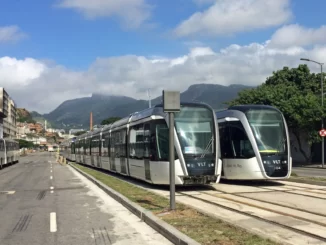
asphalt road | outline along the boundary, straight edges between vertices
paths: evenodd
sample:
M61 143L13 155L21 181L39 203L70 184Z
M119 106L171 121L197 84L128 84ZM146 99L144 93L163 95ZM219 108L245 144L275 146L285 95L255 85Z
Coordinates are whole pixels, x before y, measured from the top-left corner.
M0 245L50 245L55 244L70 245L95 245L124 244L128 245L143 244L159 245L172 243L141 221L120 204L111 198L92 183L68 166L62 166L55 162L54 155L49 153L37 153L21 158L20 163L4 169L0 171Z
M300 176L317 177L326 178L326 167L325 165L325 169L320 168L304 167L294 167L292 168L292 172L298 174L296 175Z

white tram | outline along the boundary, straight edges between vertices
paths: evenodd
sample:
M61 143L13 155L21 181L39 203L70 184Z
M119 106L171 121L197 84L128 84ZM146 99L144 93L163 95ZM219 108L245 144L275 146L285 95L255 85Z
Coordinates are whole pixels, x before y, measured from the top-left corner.
M2 168L10 164L16 163L19 161L20 155L19 148L19 144L17 141L10 139L4 138L0 138L0 168Z
M130 176L154 184L169 184L169 136L168 115L164 112L161 104L140 112L133 113L129 116L95 131L86 133L77 137L74 143L74 151L76 153L71 155L69 161L75 155L76 162L119 173L123 175ZM220 151L218 131L214 112L210 106L202 103L181 103L181 109L179 113L175 113L175 185L206 184L213 182L219 182L221 176L222 162L220 158ZM68 141L68 145L73 145Z
M225 110L216 112L217 123L218 123L221 148L221 156L223 164L222 177L226 179L243 180L276 179L286 179L290 177L292 166L292 160L290 152L290 142L288 128L283 114L277 109L271 106L261 105L240 105L230 107Z
M72 160L70 161L74 161L76 160L75 149L75 143L76 137L74 137L69 139L68 139L64 141L59 145L59 149L60 155L61 155L67 159Z

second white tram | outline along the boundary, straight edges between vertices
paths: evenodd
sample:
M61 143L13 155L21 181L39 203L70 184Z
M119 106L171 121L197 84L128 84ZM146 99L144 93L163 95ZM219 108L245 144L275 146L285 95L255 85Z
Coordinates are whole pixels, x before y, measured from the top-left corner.
M222 169L222 178L226 179L243 180L276 179L285 179L290 177L292 166L292 160L290 152L290 144L288 128L283 114L277 109L271 106L261 105L239 105L230 107L225 110L216 112L216 116L219 129L220 143L221 147Z
M75 142L69 141L67 147L67 151L73 144L75 148L69 151L69 154L63 152L62 155L68 155L72 158L75 157L76 162L85 164L115 172L125 175L140 179L153 184L160 184L164 185L169 184L169 135L168 114L163 112L162 104L160 104L140 112L133 113L129 116L95 131L86 133L76 138ZM222 162L220 158L220 152L218 130L214 110L209 106L202 103L181 103L181 111L175 114L175 128L174 133L175 141L175 181L176 185L200 184L205 184L213 182L219 182L221 175ZM75 155L70 153L75 151Z
M0 168L2 168L10 164L16 163L18 162L20 157L19 144L17 141L7 138L0 138Z

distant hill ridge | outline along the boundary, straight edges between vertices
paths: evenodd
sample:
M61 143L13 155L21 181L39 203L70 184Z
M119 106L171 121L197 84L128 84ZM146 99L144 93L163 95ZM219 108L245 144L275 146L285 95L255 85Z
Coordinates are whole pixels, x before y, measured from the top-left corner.
M148 108L148 100L139 100L124 96L117 96L94 93L91 97L87 97L69 100L65 101L54 110L52 112L42 115L36 112L31 113L33 117L45 119L54 126L60 128L87 128L89 125L89 115L92 110L94 124L100 124L101 121L109 117L124 117L134 112ZM254 87L237 84L226 86L215 84L193 84L185 91L180 94L180 99L185 102L198 101L209 104L214 109L226 108L225 102L232 100L237 97L238 93L243 90L252 88ZM160 104L162 100L161 96L152 99L152 105Z

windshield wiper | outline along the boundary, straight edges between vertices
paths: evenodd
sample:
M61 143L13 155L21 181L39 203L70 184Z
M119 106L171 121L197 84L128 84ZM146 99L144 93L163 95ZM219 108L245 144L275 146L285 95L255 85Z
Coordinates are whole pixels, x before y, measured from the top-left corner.
M280 140L279 144L278 144L276 149L277 151L275 155L278 155L276 156L280 155L281 150L283 145L286 141L286 138L284 138Z
M214 140L214 136L213 136L208 143L204 150L204 152L201 156L200 158L201 158L205 157L206 153L210 152L209 151L210 146L211 147Z

